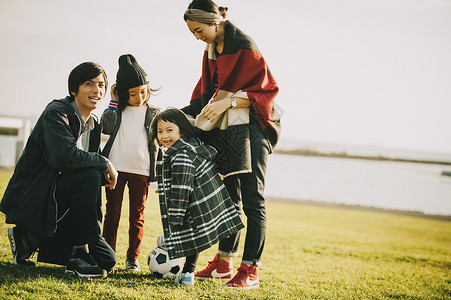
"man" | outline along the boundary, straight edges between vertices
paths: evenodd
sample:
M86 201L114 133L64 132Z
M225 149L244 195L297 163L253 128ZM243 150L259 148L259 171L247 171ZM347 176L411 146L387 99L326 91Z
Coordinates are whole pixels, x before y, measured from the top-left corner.
M90 62L86 62L79 65L71 71L68 80L69 97L52 101L44 110L37 122L29 138L0 203L0 210L6 215L6 222L18 226L9 228L8 234L15 264L31 266L35 264L28 258L39 248L38 261L66 265L66 273L82 277L106 277L106 270L112 269L116 262L116 254L100 235L99 222L101 218L100 203L102 176L107 180L105 186L112 189L116 186L117 172L109 160L99 154L101 128L91 113L103 98L107 89L107 75L100 65Z

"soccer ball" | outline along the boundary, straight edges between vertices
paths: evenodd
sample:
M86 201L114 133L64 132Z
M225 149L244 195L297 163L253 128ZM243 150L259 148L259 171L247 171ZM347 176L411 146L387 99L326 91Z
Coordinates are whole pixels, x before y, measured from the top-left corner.
M148 257L148 264L149 268L153 275L159 278L166 278L171 279L180 273L183 267L183 258L169 259L169 255L165 249L157 245L150 253Z

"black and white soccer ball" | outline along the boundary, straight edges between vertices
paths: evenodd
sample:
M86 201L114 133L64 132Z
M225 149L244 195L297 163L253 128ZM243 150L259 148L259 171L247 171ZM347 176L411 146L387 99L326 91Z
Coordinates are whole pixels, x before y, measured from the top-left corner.
M172 279L182 271L183 265L183 258L169 259L169 255L165 249L157 245L150 253L148 257L148 265L150 270L155 277L160 278L165 278Z

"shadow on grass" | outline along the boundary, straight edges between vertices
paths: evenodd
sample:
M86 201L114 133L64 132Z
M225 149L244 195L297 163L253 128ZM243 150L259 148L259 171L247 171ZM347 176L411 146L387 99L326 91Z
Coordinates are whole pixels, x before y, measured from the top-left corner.
M22 283L25 281L32 281L46 279L66 282L68 284L81 281L99 280L106 283L113 282L115 286L124 286L131 287L141 285L144 283L150 283L156 286L173 286L174 284L172 279L161 279L148 272L130 272L125 270L119 269L114 270L108 274L107 278L103 279L88 279L75 277L65 273L65 267L47 264L43 265L38 265L35 267L31 267L15 265L9 262L0 262L0 285Z
M15 265L9 262L0 262L0 283L7 281L24 280L22 279L27 278L34 279L46 276L56 278L63 278L68 276L64 272L64 268L56 266L52 267L43 267L39 266L35 267L30 267Z

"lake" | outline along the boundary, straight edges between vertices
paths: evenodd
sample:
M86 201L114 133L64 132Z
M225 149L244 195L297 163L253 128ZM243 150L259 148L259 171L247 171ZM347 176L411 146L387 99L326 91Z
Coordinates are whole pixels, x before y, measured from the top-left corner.
M451 165L446 165L353 159L349 159L271 154L268 163L265 192L265 196L293 199L316 201L390 209L416 211L429 214L446 215L451 215L451 177L441 176L442 169L451 171Z
M265 195L272 197L325 202L400 210L416 211L429 214L451 215L451 177L440 176L442 170L451 170L451 165L445 165L352 159L300 156L291 155L271 154L269 157L266 182ZM14 165L16 138L7 136L0 136L0 165L10 167Z

